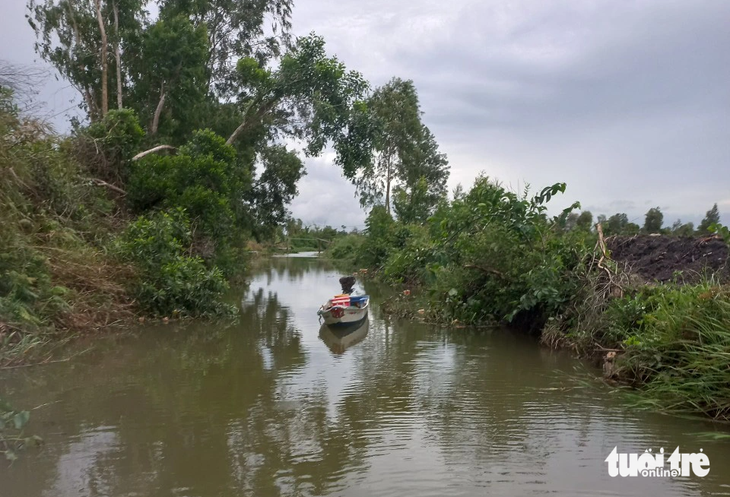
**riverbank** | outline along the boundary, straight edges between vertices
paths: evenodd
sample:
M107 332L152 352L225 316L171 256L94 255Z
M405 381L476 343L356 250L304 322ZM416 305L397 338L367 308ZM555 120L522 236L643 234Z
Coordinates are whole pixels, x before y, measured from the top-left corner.
M134 158L146 139L134 113L124 110L109 112L106 118L85 128L79 126L71 136L57 136L38 119L19 113L10 91L0 92L0 283L0 367L47 361L56 350L73 337L128 324L142 318L166 319L228 316L236 310L223 299L229 288L228 280L245 269L249 254L245 244L251 232L234 225L229 199L196 183L215 169L219 180L223 167L240 182L239 171L222 160L234 161L236 151L210 132L197 132L175 157L178 166L152 159L140 165ZM184 168L195 169L195 178Z
M730 293L727 264L728 245L720 236L687 237L651 235L605 237L590 225L569 227L565 220L576 205L553 217L547 216L545 204L566 185L552 185L531 198L518 196L485 178L479 178L471 191L439 206L425 225L406 225L392 219L385 210L374 209L368 218L367 235L345 238L330 249L330 255L346 261L353 268L368 268L368 275L401 288L405 292L383 306L385 310L400 316L458 326L503 324L533 335L551 348L569 348L577 355L602 362L607 382L636 388L648 407L665 412L701 415L730 422Z

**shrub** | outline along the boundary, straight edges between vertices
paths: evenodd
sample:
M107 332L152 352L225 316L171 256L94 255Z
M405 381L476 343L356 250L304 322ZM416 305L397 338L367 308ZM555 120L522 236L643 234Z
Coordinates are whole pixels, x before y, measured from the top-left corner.
M643 288L634 294L613 301L608 311L611 325L610 333L618 345L626 350L617 363L616 376L640 387L650 395L640 402L665 410L685 412L701 412L718 419L730 420L730 370L727 365L730 360L730 290L707 281L698 285L679 286L674 284Z
M130 163L132 158L138 151L145 136L134 111L127 109L110 110L102 120L92 124L87 128L78 130L76 140L76 156L88 169L91 174L98 178L114 183L124 184L128 180Z
M244 165L237 160L235 150L223 138L208 130L196 131L190 142L181 148L177 156L148 156L133 165L128 189L130 206L136 211L142 213L155 208L171 209L184 208L196 227L196 237L204 236L210 239L216 248L225 246L233 242L233 234L240 232L234 228L242 211L241 206L245 193L250 186L250 173Z
M233 309L221 301L222 297L229 287L221 270L216 267L208 268L200 257L193 257L186 255L191 239L190 225L185 211L181 209L167 212L159 212L147 217L142 216L130 225L121 236L117 244L116 251L123 260L135 263L140 269L140 273L132 291L140 306L153 314L166 316L179 314L196 316L217 315L232 313Z
M352 266L353 265L357 264L362 245L365 239L362 235L356 234L349 234L345 236L334 238L327 250L327 255L334 259L343 261Z
M562 183L546 188L531 198L512 193L485 178L479 178L470 192L448 204L441 203L426 227L394 225L384 213L373 211L369 219L368 238L362 246L370 250L368 262L384 260L385 275L391 280L428 283L432 309L437 310L444 319L457 319L468 322L499 320L540 329L549 317L560 314L575 291L584 259L590 251L585 241L592 235L584 232L566 233L560 229L562 220L577 204L566 210L558 218L548 219L545 203L566 188Z

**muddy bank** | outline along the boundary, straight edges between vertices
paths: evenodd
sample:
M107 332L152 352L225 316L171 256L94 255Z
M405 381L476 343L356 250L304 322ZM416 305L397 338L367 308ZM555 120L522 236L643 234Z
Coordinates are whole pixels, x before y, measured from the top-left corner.
M727 264L728 256L728 245L718 237L697 238L641 235L630 237L614 236L606 239L606 243L613 259L621 263L625 263L630 271L648 281L668 282L674 279L676 273L678 282L693 283L698 281L706 274L716 274L724 281L730 281Z

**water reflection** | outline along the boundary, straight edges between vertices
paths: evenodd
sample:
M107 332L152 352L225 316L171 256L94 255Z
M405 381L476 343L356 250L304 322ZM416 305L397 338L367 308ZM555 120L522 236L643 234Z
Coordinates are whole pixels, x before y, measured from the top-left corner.
M370 322L366 319L361 323L348 328L333 328L325 324L320 327L319 337L330 349L335 354L342 354L350 347L362 341L367 335Z
M368 323L353 336L330 336L320 327L315 313L320 303L339 289L339 274L319 259L279 259L260 267L243 297L241 322L231 326L148 327L133 337L116 337L98 342L97 350L74 361L38 369L4 372L0 378L1 391L19 406L47 405L34 411L31 428L48 442L41 453L30 452L11 467L0 464L0 496L144 496L445 495L526 495L551 493L561 495L730 495L728 443L699 441L697 433L713 429L710 425L631 411L614 395L597 385L586 387L576 379L588 378L579 362L542 349L529 339L500 331L450 332L427 326L387 321L376 304L382 293L378 287L358 288L374 297ZM711 459L711 472L704 480L610 479L603 460L615 445L628 452L654 447L704 449Z

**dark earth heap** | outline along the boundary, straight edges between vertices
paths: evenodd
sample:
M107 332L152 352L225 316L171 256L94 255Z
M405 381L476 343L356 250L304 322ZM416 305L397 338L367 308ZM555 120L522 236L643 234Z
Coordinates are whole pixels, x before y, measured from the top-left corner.
M728 245L720 238L715 236L700 238L642 235L632 237L614 236L606 238L606 244L613 259L618 262L627 264L629 271L649 281L667 282L675 279L681 283L693 283L699 281L704 276L715 275L724 281L730 280L727 264L728 256Z

